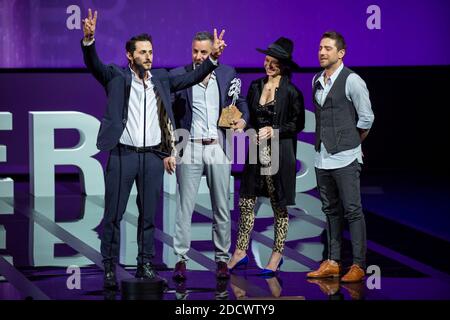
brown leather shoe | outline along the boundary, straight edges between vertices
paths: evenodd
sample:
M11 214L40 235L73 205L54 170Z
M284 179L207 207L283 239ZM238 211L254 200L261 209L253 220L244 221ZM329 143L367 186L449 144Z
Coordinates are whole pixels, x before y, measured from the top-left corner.
M363 300L365 296L365 286L364 282L360 281L362 282L346 283L341 286L341 287L347 290L352 300Z
M350 268L350 270L341 278L341 282L359 282L363 280L365 275L365 273L363 269L359 266L355 264L353 264Z
M326 260L320 265L319 269L316 270L308 273L307 276L309 278L322 278L335 277L339 277L340 273L340 265L336 262L332 260Z
M307 281L314 284L318 285L321 291L328 296L336 294L339 290L340 286L339 279L337 278L326 278L322 279L308 279Z

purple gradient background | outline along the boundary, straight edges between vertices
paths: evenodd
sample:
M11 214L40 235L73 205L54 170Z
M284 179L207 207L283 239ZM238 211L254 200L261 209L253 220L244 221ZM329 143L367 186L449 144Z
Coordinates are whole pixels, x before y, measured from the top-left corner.
M82 36L82 30L69 30L66 26L66 8L73 4L80 6L83 19L89 7L99 10L97 37L99 55L107 62L125 63L124 44L130 36L147 31L153 35L155 50L154 67L170 67L185 64L190 57L190 42L196 31L211 30L215 27L227 29L225 39L229 45L223 57L223 62L238 67L261 67L263 57L254 48L265 48L281 35L292 38L296 44L294 58L303 67L313 67L318 65L316 55L320 35L326 30L335 29L344 34L349 45L346 60L347 64L355 66L450 65L447 40L450 29L449 11L450 3L446 0L418 0L414 1L398 0L345 0L337 1L327 0L318 2L293 0L259 1L164 0L148 1L142 0L124 1L64 0L60 1L0 0L0 68L37 68L84 67L78 42ZM370 30L366 27L367 7L374 4L381 8L381 30Z

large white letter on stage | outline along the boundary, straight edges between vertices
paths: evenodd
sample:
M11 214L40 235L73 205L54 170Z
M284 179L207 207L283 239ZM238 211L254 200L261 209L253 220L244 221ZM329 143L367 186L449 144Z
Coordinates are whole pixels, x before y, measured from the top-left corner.
M80 211L75 220L64 222L56 222L56 197L35 197L30 200L30 204L36 213L49 220L51 224L55 224L63 229L74 237L82 241L86 245L98 251L100 250L100 241L99 236L95 229L101 222L103 215L103 206L101 202L102 197L94 196L80 196ZM75 255L63 256L56 256L55 251L55 245L64 243L71 244L70 239L60 239L53 233L34 221L30 219L32 233L31 244L32 250L33 266L67 266L72 265L85 266L94 263L81 252ZM64 201L63 197L60 201Z
M12 178L0 178L0 197L14 197L14 186ZM9 112L0 112L0 130L12 130L12 114ZM7 162L7 149L5 145L0 145L0 162Z
M54 196L55 192L55 179L54 174L56 165L72 165L77 166L80 170L82 191L87 195L104 195L104 189L103 170L100 163L92 157L100 151L96 147L96 139L100 123L95 117L81 112L29 112L29 150L30 172L30 193L36 196ZM54 149L54 129L75 129L79 131L80 137L79 143L74 148L60 149Z
M314 145L297 140L297 147L296 158L300 161L301 165L299 172L297 172L296 183L296 193L305 192L314 189L316 186L316 178L314 166L314 162L315 152ZM301 132L307 133L311 133L315 132L315 117L314 113L308 110L305 110L305 129Z

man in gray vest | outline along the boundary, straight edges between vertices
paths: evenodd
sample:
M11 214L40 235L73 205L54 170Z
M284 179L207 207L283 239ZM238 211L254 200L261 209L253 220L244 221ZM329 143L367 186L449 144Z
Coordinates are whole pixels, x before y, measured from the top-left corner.
M360 191L360 177L362 158L361 142L366 138L374 120L368 91L365 83L356 73L344 66L343 61L346 51L345 39L338 33L333 31L322 34L318 55L319 61L324 71L316 75L313 80L313 101L316 111L316 138L315 147L316 151L315 164L318 187L322 203L322 207L327 219L327 231L328 259L323 262L318 269L306 275L310 278L340 277L341 270L342 217L348 222L351 238L353 257L353 264L350 269L342 278L341 282L359 282L365 277L366 233L365 221L362 209Z

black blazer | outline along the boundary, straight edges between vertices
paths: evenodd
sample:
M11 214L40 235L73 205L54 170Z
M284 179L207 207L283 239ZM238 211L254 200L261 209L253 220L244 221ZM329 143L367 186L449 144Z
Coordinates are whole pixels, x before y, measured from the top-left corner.
M280 81L279 87L276 92L275 98L276 102L274 111L275 111L273 129L279 129L280 139L287 138L296 138L298 133L304 129L305 115L303 93L288 79L290 78L283 76ZM247 101L250 112L250 126L255 126L256 115L256 111L266 79L265 77L252 81L247 96Z
M275 102L273 124L273 128L279 130L279 170L273 177L277 202L279 206L295 205L296 173L296 160L297 134L304 129L305 115L304 100L302 92L291 83L288 77L282 77L278 88L275 95ZM249 164L247 156L247 162L245 166L241 182L240 195L244 197L253 196L264 196L268 197L267 189L262 188L264 176L260 175L260 164ZM251 84L247 96L247 101L250 112L250 121L249 125L256 128L257 124L256 109L257 109L266 78L266 77L255 80Z
M131 87L131 72L129 67L123 68L113 64L104 65L97 55L95 47L95 43L89 46L85 46L81 43L84 61L88 69L101 84L105 88L108 98L106 111L102 119L100 128L97 139L97 148L100 150L111 150L118 144L127 122L128 105ZM203 62L200 67L191 72L181 75L174 76L169 74L165 69L151 69L152 79L155 89L161 98L163 107L159 112L162 132L162 143L163 151L170 154L174 149L174 139L173 129L175 125L175 121L171 106L171 100L170 93L187 88L198 83L217 67L208 59Z

